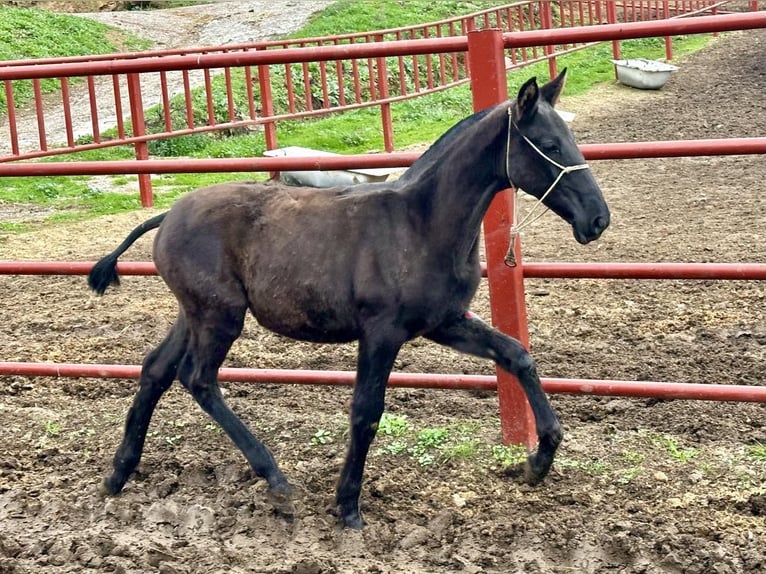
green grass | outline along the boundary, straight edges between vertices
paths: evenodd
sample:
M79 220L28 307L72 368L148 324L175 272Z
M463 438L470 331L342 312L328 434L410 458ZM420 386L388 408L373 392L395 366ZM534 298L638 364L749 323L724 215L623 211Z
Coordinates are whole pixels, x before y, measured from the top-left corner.
M95 21L64 14L58 14L34 8L17 8L0 5L0 61L23 59L89 55L142 49L148 46L147 42L120 32L115 29ZM14 84L14 102L19 107L33 98L31 82L17 80ZM41 87L44 93L59 89L60 81L53 79L41 81ZM0 94L0 113L4 114L8 108L4 89Z
M46 223L139 209L138 188L135 176L115 176L109 179L92 180L84 177L9 178L4 183L0 201L8 203L28 203L52 208ZM0 57L22 57L106 52L113 49L108 29L92 21L35 11L0 7L0 37L11 37L14 41L0 45ZM311 18L295 36L306 37L387 28L426 22L469 13L498 4L491 0L427 2L422 0L365 2L341 0ZM277 131L279 146L303 146L346 154L357 154L383 149L379 108L372 107L316 119L280 122ZM472 111L470 88L466 85L443 92L393 104L394 141L397 149L432 141ZM150 143L150 154L159 157L225 158L261 156L266 147L263 134L258 132L230 134L198 134ZM569 73L565 94L571 96L583 94L597 84L614 81L611 42L558 58L558 68L568 67ZM267 173L214 173L210 174L170 174L152 177L156 206L170 206L176 198L192 189L219 182L243 179L266 179ZM664 41L660 37L622 42L622 57L664 58ZM132 158L132 148L124 146L60 156L49 161L102 161ZM509 74L508 93L512 98L523 82L532 75L543 81L549 76L547 63L543 62ZM674 38L674 53L677 59L700 49L711 41L709 35ZM237 109L246 109L244 76L235 72L233 76ZM223 114L225 98L222 78L214 78L214 99ZM0 231L21 232L35 227L30 224L0 223ZM147 110L150 132L164 129L158 124L153 127L151 118L163 118L159 106ZM177 102L171 111L175 122L185 122L184 110ZM105 190L104 182L125 186L127 192L116 193ZM35 39L37 53L31 53L30 37L35 36L38 25L45 28ZM275 90L275 106L285 106L285 95ZM18 25L25 32L18 34L8 32ZM202 92L198 90L195 97L202 98Z
M440 0L436 2L429 0L384 0L376 1L340 0L324 10L314 15L300 31L289 36L293 38L305 38L395 28L435 21L463 15L503 4L495 0Z

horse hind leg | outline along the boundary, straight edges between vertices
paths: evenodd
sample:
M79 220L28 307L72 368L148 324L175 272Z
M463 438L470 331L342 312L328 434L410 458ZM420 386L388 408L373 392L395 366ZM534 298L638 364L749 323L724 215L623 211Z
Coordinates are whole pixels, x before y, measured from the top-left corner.
M268 494L275 511L286 516L292 516L294 512L292 504L292 489L268 448L256 438L241 420L224 401L217 379L218 370L230 348L241 332L244 320L245 308L225 311L219 308L195 315L195 324L192 330L188 352L184 357L179 372L180 381L191 393L202 409L216 421L240 450L256 474L266 480L269 486Z
M180 362L186 350L188 342L188 328L182 313L162 343L147 355L143 363L138 390L126 418L123 439L114 456L112 474L105 479L103 485L106 492L110 494L116 494L120 492L138 464L142 453L149 424L158 401L171 385L176 376Z

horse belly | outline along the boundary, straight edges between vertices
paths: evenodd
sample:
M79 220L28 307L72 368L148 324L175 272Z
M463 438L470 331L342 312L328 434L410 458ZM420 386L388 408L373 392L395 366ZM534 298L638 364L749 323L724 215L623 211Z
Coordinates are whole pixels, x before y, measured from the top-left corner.
M317 289L318 285L307 285L302 288L292 286L253 292L250 297L251 311L260 325L276 333L295 339L315 342L334 343L350 342L358 338L358 324L353 306L348 300L338 297L338 293L325 293Z

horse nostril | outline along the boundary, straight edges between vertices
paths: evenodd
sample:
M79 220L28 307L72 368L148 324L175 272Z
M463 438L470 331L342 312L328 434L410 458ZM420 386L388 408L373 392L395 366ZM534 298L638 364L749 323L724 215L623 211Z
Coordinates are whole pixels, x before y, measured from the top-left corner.
M593 224L594 228L600 232L606 229L610 223L610 219L608 215L604 216L598 216L594 219Z

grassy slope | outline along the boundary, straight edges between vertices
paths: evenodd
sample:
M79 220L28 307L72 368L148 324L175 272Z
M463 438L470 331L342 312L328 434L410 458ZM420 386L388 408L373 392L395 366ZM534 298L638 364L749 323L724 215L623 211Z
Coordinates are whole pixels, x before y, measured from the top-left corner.
M148 43L124 35L105 25L89 20L68 15L53 13L37 9L0 6L0 61L9 60L97 54L136 49L146 47ZM14 98L17 106L22 105L32 98L31 84L24 82L15 82ZM47 80L42 83L43 90L48 91L59 88L57 80ZM5 113L6 109L5 90L0 95L0 114Z

